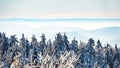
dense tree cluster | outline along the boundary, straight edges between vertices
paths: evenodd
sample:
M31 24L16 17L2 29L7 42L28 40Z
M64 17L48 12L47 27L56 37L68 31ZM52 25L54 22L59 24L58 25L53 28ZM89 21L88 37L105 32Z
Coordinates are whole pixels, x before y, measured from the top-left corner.
M75 38L70 42L69 43L68 38L65 33L63 36L61 33L57 33L55 37L55 41L54 39L53 42L50 40L46 41L46 38L44 34L40 35L41 41L38 41L34 34L32 37L32 39L31 41L27 40L24 36L24 34L22 34L22 37L19 42L15 35L10 36L10 38L6 37L5 33L0 33L0 68L120 68L120 49L119 49L116 44L115 47L110 46L112 45L106 44L104 47L101 43L99 39L95 44L95 41L91 38L89 39L87 43L81 42L82 41L78 42Z

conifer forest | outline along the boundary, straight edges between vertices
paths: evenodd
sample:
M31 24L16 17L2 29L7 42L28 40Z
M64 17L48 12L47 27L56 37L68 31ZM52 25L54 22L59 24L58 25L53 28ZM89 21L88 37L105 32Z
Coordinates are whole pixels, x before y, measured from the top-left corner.
M66 34L57 33L54 39L55 40L47 40L45 34L40 35L40 40L39 42L34 34L31 39L31 40L26 39L24 34L22 34L20 39L17 38L16 35L12 35L9 37L6 36L6 33L2 33L1 31L0 36L0 68L120 68L120 48L116 46L118 45L117 44L113 45L109 45L111 44L107 43L104 46L100 40L94 40L94 38L89 38L88 41L85 41L83 42L74 38L72 39L74 40L70 41L69 40Z

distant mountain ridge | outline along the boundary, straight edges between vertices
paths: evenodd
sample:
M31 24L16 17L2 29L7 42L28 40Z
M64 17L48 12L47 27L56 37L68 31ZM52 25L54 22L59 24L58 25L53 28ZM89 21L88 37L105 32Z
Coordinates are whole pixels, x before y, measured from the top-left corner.
M108 43L113 44L111 45L118 44L120 47L120 27L113 26L115 27L107 27L99 29L93 30L83 30L79 29L81 30L77 29L77 31L73 32L69 32L67 33L70 38L72 39L73 35L74 36L79 40L87 41L89 38L92 38L96 40L97 41L99 39L103 42L105 43L103 44Z
M4 19L0 19L0 21L15 21L24 22L22 21L34 22L47 21L120 21L120 18L45 18L47 19L43 18L44 19L40 18L42 19L36 18L6 18Z
M58 27L57 25L56 27L57 23L55 26L56 21L52 24L53 22L51 24L51 22L46 23L47 24L49 23L49 25L45 25L43 23L45 22L40 22L41 20L47 21L46 20L50 21L48 20L55 21L53 20L60 20L60 19L33 19L29 18L31 19L27 18L29 19L25 18L9 18L7 19L0 19L0 22L1 23L0 26L2 29L0 29L0 32L4 32L5 31L8 35L9 33L9 36L13 34L15 34L19 36L19 38L21 37L21 33L26 33L24 34L28 36L25 37L29 37L28 38L32 36L32 34L37 34L35 35L39 36L42 34L40 33L45 33L46 36L48 36L47 39L50 39L55 36L55 34L59 32L63 33L65 32L68 36L69 40L72 40L75 36L77 40L81 40L86 42L89 38L91 38L95 39L95 41L99 39L103 42L108 43L106 42L110 43L108 42L113 42L113 44L120 43L120 27L116 26L110 26L98 29L92 30L85 30L78 27L75 27L74 23L70 24L70 26L69 26L69 22L68 21L66 25L68 25L69 27L66 26L61 26L64 25L64 21L63 23L62 21L62 25ZM39 22L43 24L41 27L40 27L36 25L34 25L35 20L37 22ZM25 22L22 21L27 21L27 23L28 24L24 24L20 24ZM30 22L33 22L32 25L29 25L28 23ZM20 21L20 23L17 23L14 21ZM113 20L119 21L119 19L115 19ZM8 21L8 22L2 22L1 21ZM96 23L92 23L93 26ZM74 18L70 20L75 20ZM81 19L78 18L80 22ZM10 21L10 24L8 25L9 21ZM35 27L35 28L32 26L33 24ZM11 33L11 30L15 30L13 31ZM109 22L105 23L108 24L109 24ZM59 23L60 25L61 23L61 22ZM55 25L53 27L52 25ZM62 20L64 19L61 19L61 21ZM5 28L8 27L7 29ZM24 27L26 28L21 28ZM102 23L104 23L103 21ZM15 28L16 26L16 30ZM87 28L86 26L85 28ZM76 19L77 21L77 18ZM7 26L6 24L7 23Z

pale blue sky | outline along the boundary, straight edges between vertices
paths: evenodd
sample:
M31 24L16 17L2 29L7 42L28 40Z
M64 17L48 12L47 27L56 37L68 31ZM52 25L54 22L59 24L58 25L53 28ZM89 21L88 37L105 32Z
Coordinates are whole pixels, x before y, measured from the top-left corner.
M25 17L30 18L64 18L65 17L70 18L68 17L73 18L75 17L84 18L82 17L87 18L91 17L93 18L97 17L99 18L103 17L102 18L106 17L109 18L120 18L120 0L0 0L0 18L27 18Z

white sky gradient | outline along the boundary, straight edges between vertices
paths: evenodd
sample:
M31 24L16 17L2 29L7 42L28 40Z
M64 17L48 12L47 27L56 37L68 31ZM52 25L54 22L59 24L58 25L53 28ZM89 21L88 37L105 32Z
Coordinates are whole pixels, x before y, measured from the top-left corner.
M120 18L120 0L0 0L0 18L75 18L73 17L82 18L97 18L95 17L102 18Z

